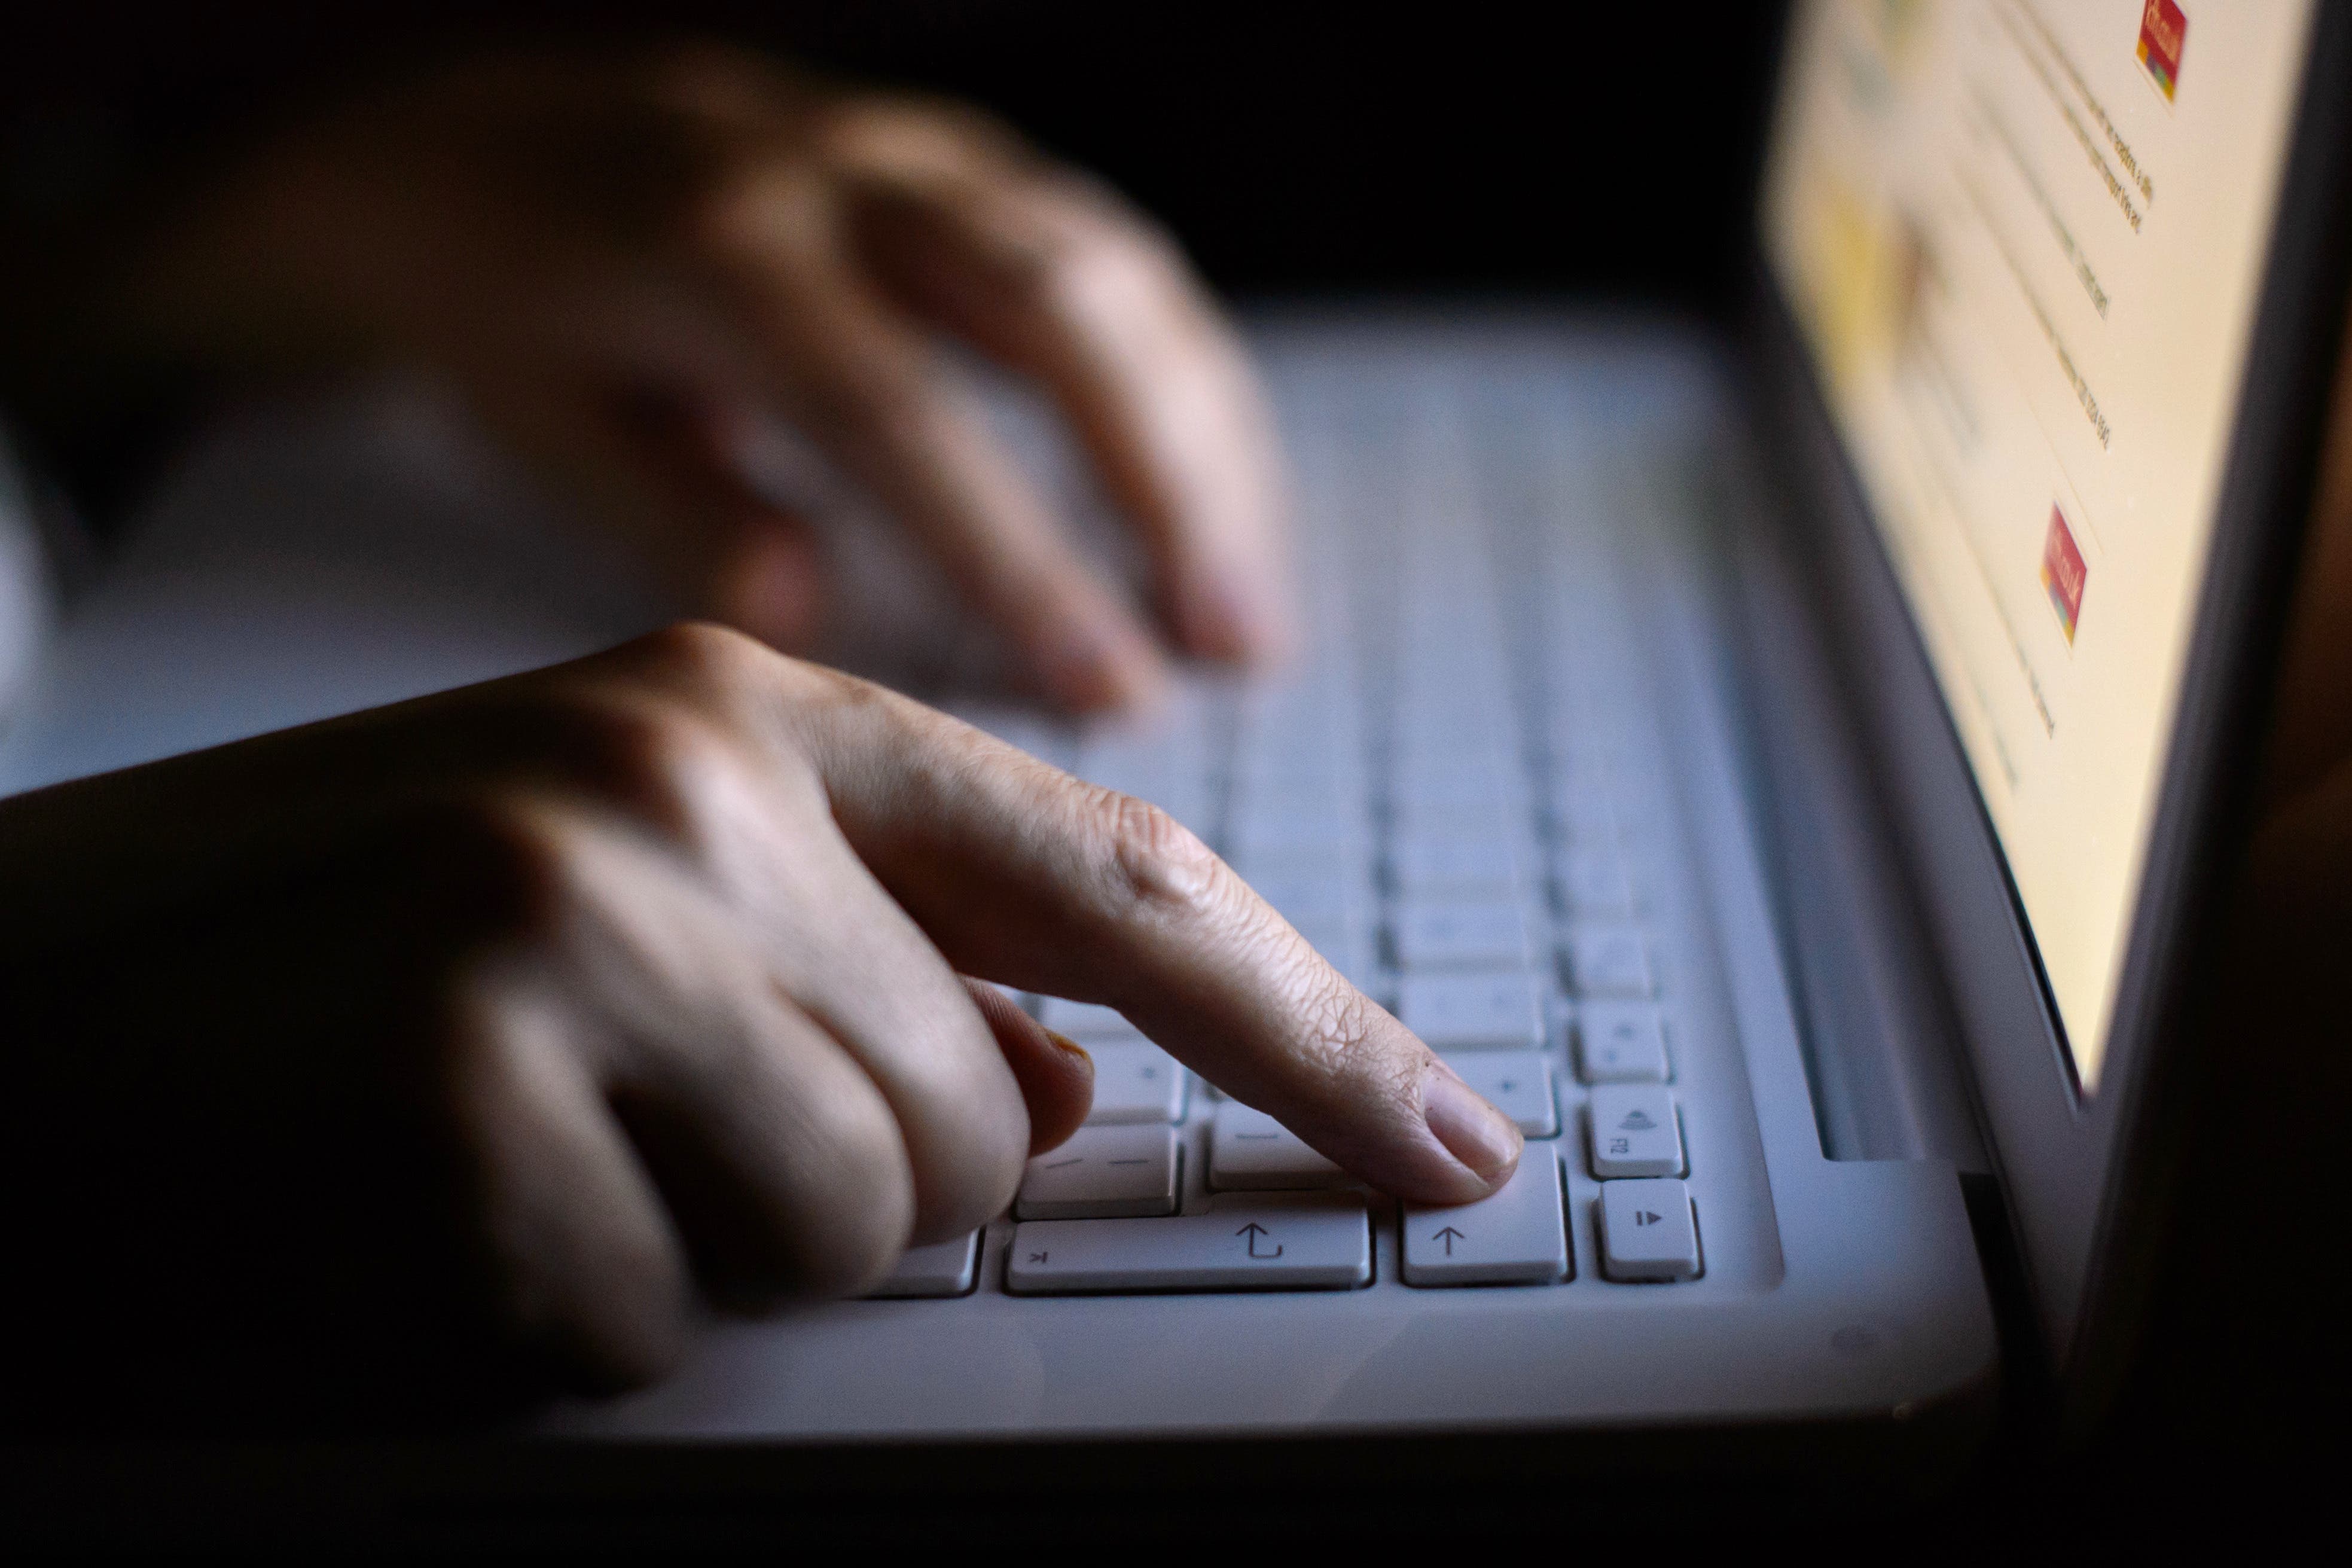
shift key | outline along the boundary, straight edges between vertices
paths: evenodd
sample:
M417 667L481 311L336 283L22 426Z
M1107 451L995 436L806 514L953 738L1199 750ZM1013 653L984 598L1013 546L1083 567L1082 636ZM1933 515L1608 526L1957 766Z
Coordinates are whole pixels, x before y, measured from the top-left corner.
M1170 1218L1098 1219L1024 1222L1015 1226L1008 1256L1007 1289L1020 1294L1192 1290L1353 1289L1370 1283L1372 1254L1365 1200L1354 1194L1298 1193L1215 1198L1207 1213Z

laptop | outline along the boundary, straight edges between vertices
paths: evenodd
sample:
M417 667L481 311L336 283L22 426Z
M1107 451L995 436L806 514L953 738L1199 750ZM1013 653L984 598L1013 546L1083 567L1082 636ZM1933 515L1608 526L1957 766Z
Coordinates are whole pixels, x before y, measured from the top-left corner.
M870 1462L914 1485L984 1454L1009 1474L1040 1459L1433 1438L1696 1441L1766 1467L1804 1454L1946 1472L1985 1439L2006 1368L1988 1272L2013 1254L2069 1422L2094 1420L2126 1363L2173 1127L2174 1029L2222 871L2303 511L2343 298L2352 12L2309 4L1817 4L1791 17L1759 202L1757 311L1747 331L1597 310L1295 310L1251 319L1297 472L1307 654L1267 683L1196 679L1150 724L1081 729L971 689L986 659L906 571L868 562L895 678L1066 769L1156 801L1204 835L1318 947L1520 1122L1527 1154L1505 1190L1467 1208L1422 1209L1370 1192L1103 1008L1025 998L1097 1061L1092 1121L1029 1169L1013 1209L971 1236L911 1251L876 1295L726 1325L662 1385L544 1415L541 1453L691 1453ZM593 651L668 618L625 560L601 558L425 395L378 387L249 411L215 428L158 494L107 579L76 603L0 743L0 789L17 790ZM1005 424L1076 512L1100 509L1043 423L1008 396Z

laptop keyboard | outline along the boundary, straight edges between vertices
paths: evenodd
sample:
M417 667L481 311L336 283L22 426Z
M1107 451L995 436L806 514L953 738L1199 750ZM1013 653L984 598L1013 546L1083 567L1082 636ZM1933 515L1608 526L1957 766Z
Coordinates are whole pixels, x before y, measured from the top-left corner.
M1605 532L1612 459L1605 451L1567 454L1548 469L1493 462L1481 434L1527 437L1471 389L1432 387L1412 401L1351 399L1344 384L1300 373L1278 388L1297 466L1309 655L1275 682L1197 684L1147 729L1071 731L1029 714L970 708L966 716L1087 779L1154 801L1204 837L1337 967L1396 1014L1517 1123L1529 1141L1517 1175L1494 1197L1454 1209L1400 1205L1365 1189L1265 1113L1222 1098L1108 1007L1029 997L1044 1024L1082 1043L1097 1061L1097 1104L1086 1128L1029 1165L1000 1247L974 1237L912 1250L877 1295L954 1297L983 1286L1015 1295L1199 1290L1334 1290L1371 1286L1380 1230L1398 1260L1390 1289L1559 1285L1575 1279L1580 1227L1603 1285L1689 1281L1706 1267L1683 1131L1684 1100L1706 1089L1684 1075L1645 891L1659 887L1663 789L1632 693L1637 643L1615 595Z

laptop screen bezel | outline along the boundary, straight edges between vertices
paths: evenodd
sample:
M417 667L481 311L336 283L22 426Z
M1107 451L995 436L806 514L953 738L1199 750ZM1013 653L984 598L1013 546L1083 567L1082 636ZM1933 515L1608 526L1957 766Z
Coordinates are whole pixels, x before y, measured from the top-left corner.
M2164 1176L2181 1120L2175 1073L2200 994L2197 964L2243 843L2254 765L2326 412L2352 267L2352 5L2323 5L2315 15L2248 356L2231 428L2208 570L2195 609L2188 665L2096 1094L2083 1094L2007 865L1854 468L1835 431L1803 334L1760 255L1757 261L1761 407L1790 465L1855 720L1872 743L1879 787L1935 946L2044 1335L2077 1412L2095 1406L2118 1370L2160 1221Z

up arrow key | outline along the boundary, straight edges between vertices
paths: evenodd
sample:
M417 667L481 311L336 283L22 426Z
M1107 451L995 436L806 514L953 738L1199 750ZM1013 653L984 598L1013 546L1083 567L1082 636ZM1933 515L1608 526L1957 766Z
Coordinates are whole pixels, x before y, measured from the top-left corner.
M1541 1285L1562 1279L1570 1271L1560 1173L1555 1151L1541 1142L1530 1141L1517 1171L1497 1193L1471 1204L1447 1206L1406 1205L1402 1233L1401 1277L1406 1284L1422 1288L1477 1285Z

